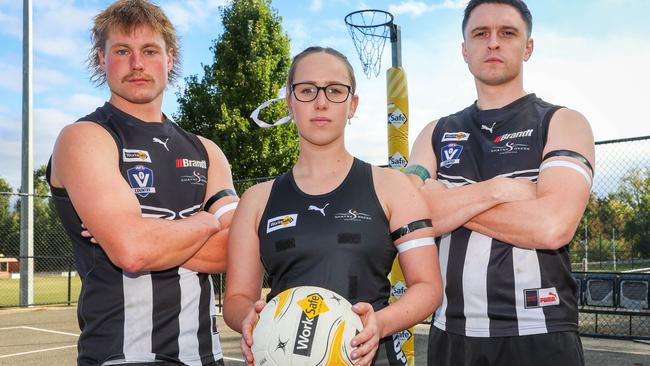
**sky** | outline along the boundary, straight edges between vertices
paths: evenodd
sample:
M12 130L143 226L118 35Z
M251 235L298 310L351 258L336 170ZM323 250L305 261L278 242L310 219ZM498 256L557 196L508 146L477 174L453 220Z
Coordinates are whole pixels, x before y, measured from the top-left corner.
M390 67L391 44L385 43L379 76L368 78L364 74L352 40L343 20L346 14L357 10L373 8L391 12L401 29L402 63L408 77L410 145L427 122L465 108L476 100L474 84L461 55L461 24L465 0L273 0L271 5L281 17L283 29L291 40L291 56L312 45L334 47L349 57L356 72L360 104L355 117L346 131L346 144L352 154L373 164L387 164L385 70ZM524 68L524 89L552 103L566 106L579 111L590 121L596 141L650 135L650 124L644 112L650 96L650 43L647 38L650 33L650 0L527 0L533 16L534 53ZM34 168L46 164L59 131L66 125L91 112L109 98L108 88L91 86L85 62L88 53L91 18L111 2L104 0L33 0L34 48ZM22 104L22 0L0 0L0 155L0 175L16 190L20 185ZM202 65L211 64L214 59L210 47L223 31L220 8L229 3L225 0L158 0L180 33L183 55L183 76L202 75ZM177 112L176 94L184 88L181 80L166 92L162 110L169 116Z

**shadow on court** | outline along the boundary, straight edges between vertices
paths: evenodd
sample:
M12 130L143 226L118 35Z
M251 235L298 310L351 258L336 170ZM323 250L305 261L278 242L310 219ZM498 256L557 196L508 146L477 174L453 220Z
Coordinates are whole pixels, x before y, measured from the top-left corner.
M43 307L30 309L8 309L0 310L0 366L41 366L76 365L76 343L79 332L76 317L76 307ZM650 343L590 338L582 337L587 366L650 366ZM239 366L243 364L239 345L239 334L229 329L224 323L222 318L218 317L221 341L226 366ZM429 326L422 325L417 327L415 333L416 350L423 350L416 353L416 365L426 366L426 342Z

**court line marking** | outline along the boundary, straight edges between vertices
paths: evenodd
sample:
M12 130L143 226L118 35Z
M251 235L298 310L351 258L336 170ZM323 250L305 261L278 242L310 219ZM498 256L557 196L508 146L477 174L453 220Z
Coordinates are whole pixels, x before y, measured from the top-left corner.
M1 327L0 330L23 329L38 331L70 336L79 337L79 334L57 331L46 329L27 326L13 326L11 327ZM23 355L35 353L70 348L78 346L76 345L66 346L37 350L5 355L0 355L0 359L5 358ZM231 361L235 361L244 362L244 360L238 358L223 356L223 358Z
M15 326L11 327L6 327L0 328L0 330L20 329L24 329L37 331L46 332L63 335L73 336L75 337L79 337L79 334L57 331L46 329L27 326Z
M24 355L42 352L64 349L75 347L77 347L76 343L75 345L71 345L52 348L36 350L17 353L5 355L0 355L0 359L5 358Z

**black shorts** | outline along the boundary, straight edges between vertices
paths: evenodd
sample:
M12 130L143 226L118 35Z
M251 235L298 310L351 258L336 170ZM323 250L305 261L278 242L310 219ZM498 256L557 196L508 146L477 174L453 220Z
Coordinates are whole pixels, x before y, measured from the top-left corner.
M429 333L428 344L427 365L432 366L559 366L584 366L585 364L581 341L577 332L560 332L522 336L502 337L468 337L445 332L432 325Z

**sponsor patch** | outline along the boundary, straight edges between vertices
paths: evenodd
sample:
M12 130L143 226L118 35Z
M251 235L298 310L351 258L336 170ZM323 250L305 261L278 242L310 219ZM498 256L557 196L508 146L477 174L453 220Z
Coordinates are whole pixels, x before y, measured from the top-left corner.
M521 151L529 151L530 149L529 145L525 144L520 144L512 142L507 142L506 144L493 146L490 151L493 153L497 153L501 155L506 154L515 154Z
M151 193L156 193L156 189L153 185L154 181L154 175L153 170L149 168L142 165L137 165L127 170L128 181L132 188L133 192L141 197L147 197Z
M347 212L334 214L334 219L339 219L345 221L371 221L372 219L371 215L359 212L357 210L351 209Z
M559 296L555 287L550 288L538 289L528 289L524 290L525 302L525 308L535 308L555 305L559 305L560 301Z
M149 154L147 150L129 149L122 149L122 162L152 162Z
M450 143L450 144L443 146L441 150L441 156L442 160L440 164L441 167L449 168L452 165L460 163L460 157L464 146L454 143Z
M406 166L408 162L407 161L398 151L394 155L389 157L389 164L392 168L396 168L400 169Z
M184 183L188 183L194 185L203 185L207 184L207 177L195 171L193 171L192 175L189 175L181 176L180 181Z
M396 333L392 335L393 343L393 350L395 354L395 360L401 364L406 366L408 365L408 361L403 351L403 346L405 342L409 340L413 336L409 330L403 330L403 331Z
M393 125L395 128L399 129L403 124L407 122L407 118L402 111L398 108L393 112L388 114L388 123Z
M269 233L278 230L296 226L298 214L286 214L288 215L279 216L272 218L267 221L267 229L266 233Z
M322 296L316 292L298 301L297 303L303 310L296 334L296 338L293 353L305 356L310 356L313 342L315 336L315 332L320 314L327 312L329 309Z
M178 158L180 159L176 159L176 168L183 168L190 167L207 169L207 162L204 160L194 160L182 158Z
M321 208L315 205L309 205L308 207L308 211L317 211L321 213L323 217L326 216L325 212L325 208L331 203L327 203Z
M531 137L533 132L533 129L527 129L529 130L520 131L512 133L509 133L503 134L495 138L494 142L499 142L508 140L513 139L527 137Z
M398 299L406 292L407 288L405 284L401 281L397 281L391 288L391 295L397 299Z
M454 141L456 142L461 141L467 141L470 135L469 133L463 132L445 132L443 135L441 142Z

